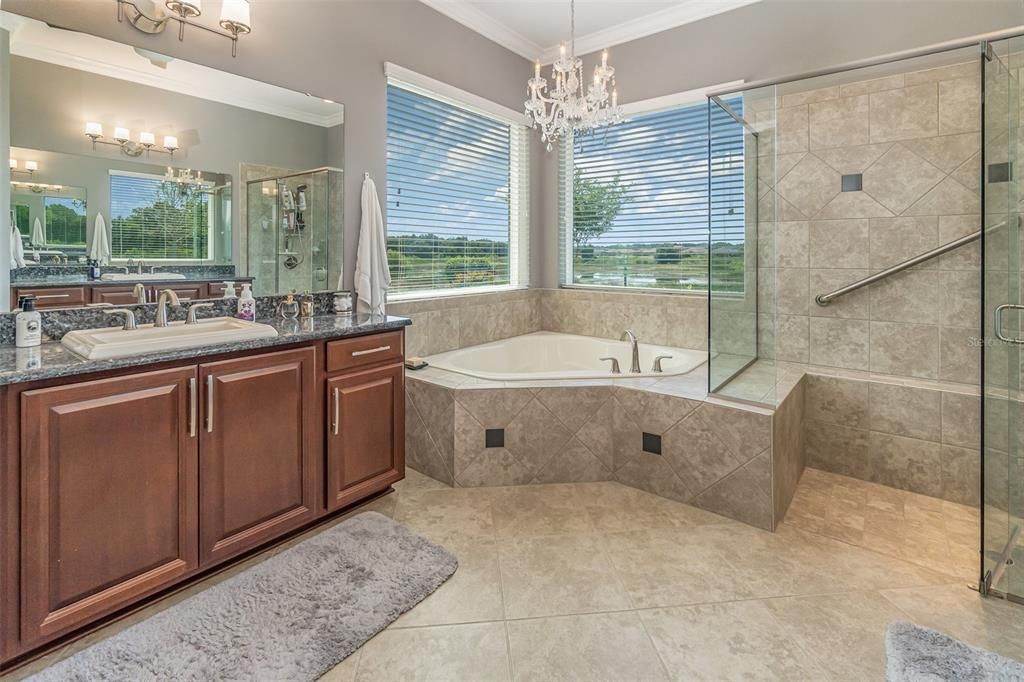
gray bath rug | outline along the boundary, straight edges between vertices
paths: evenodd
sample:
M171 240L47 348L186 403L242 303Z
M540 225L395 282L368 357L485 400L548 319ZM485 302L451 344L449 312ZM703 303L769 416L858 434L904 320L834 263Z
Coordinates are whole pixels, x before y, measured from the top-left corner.
M74 680L315 680L444 583L457 569L457 560L450 553L379 513L365 512L347 520L42 671L32 679L41 681Z
M889 626L886 639L887 663L887 682L899 682L980 681L984 680L1013 681L1024 680L1024 664L988 651L972 647L937 631L907 623L895 623Z

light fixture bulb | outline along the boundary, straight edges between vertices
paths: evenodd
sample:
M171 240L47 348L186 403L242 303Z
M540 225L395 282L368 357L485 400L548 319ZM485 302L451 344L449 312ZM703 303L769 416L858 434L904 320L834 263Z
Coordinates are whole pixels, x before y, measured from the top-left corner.
M130 140L130 130L126 128L120 127L116 127L114 133L114 139L120 142L126 142Z
M221 14L219 25L226 30L235 33L242 33L246 34L251 32L251 24L250 5L248 0L224 0L222 5Z
M9 161L9 168L12 169L17 169L18 167L18 162L15 158L10 158Z
M178 149L178 139L174 136L166 135L163 139L163 145L166 149L170 150L174 150Z
M103 128L101 124L97 122L88 121L85 125L85 135L92 137L102 137L103 133Z
M25 170L32 172L38 170L38 161L25 161Z
M141 132L139 136L139 141L142 145L147 146L151 146L155 144L155 135L151 132Z

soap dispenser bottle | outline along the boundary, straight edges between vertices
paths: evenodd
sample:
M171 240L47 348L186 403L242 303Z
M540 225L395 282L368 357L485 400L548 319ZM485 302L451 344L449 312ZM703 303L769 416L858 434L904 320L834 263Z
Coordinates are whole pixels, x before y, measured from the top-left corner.
M41 346L41 317L39 312L34 309L33 297L25 296L20 299L20 306L21 310L16 317L16 346L23 348Z
M251 283L242 283L242 292L240 296L237 300L237 318L242 320L255 321L256 303L251 291Z

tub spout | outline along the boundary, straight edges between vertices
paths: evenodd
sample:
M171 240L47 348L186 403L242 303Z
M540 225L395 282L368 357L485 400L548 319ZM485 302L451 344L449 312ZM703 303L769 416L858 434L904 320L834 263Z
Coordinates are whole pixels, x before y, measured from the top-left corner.
M620 338L621 341L627 341L631 344L632 356L630 373L641 373L639 358L638 340L635 334L631 330L626 330Z

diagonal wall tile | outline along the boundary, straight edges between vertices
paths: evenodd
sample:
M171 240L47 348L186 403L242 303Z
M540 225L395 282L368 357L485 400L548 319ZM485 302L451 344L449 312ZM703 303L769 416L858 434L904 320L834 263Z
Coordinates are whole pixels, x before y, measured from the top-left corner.
M814 216L840 192L841 175L813 154L808 154L777 184L777 193L806 216Z
M534 397L505 428L505 447L517 458L525 464L535 475L547 466L549 461L562 447L572 435L550 411Z
M901 144L896 144L888 151L863 174L863 191L894 213L900 214L946 177L943 172Z
M470 389L460 390L456 393L456 397L460 404L485 428L504 428L532 398L533 394L530 390L522 388L498 389Z
M768 530L774 530L771 491L771 467L770 448L748 462L748 463L690 501L694 506Z
M538 400L564 423L569 430L575 434L610 397L612 390L610 386L581 386L579 387L553 387L540 389L536 395Z
M581 442L574 437L568 440L559 451L550 458L545 466L535 475L534 483L559 483L605 481L612 479L612 471Z
M966 133L904 141L902 144L907 148L947 174L953 171L978 152L981 144L980 133Z
M840 174L853 174L862 173L876 161L891 147L891 143L881 143L831 149L816 150L814 154Z
M662 441L664 458L689 489L699 493L744 464L746 460L732 453L707 422L702 407L677 424L665 434Z

